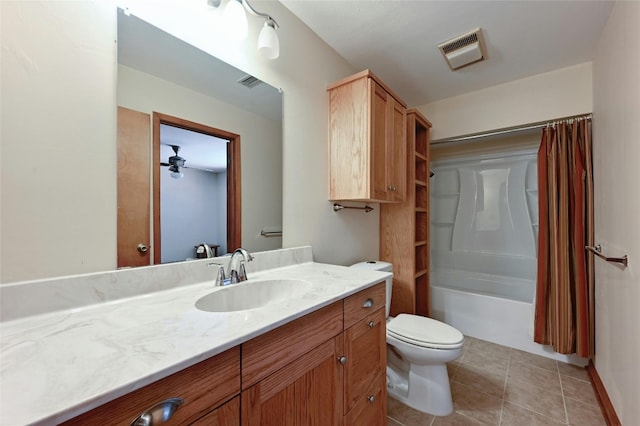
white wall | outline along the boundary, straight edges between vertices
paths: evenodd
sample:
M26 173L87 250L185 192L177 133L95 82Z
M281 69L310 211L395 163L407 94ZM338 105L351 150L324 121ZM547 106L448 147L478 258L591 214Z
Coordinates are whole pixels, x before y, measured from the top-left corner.
M590 62L534 76L422 105L418 108L432 123L432 140L483 132L569 116L592 112L592 68Z
M1 67L1 155L0 282L4 282L113 269L116 264L116 132L115 85L116 81L115 10L106 2L59 2L1 1L0 5L2 54Z
M260 232L264 227L282 228L282 122L275 122L222 101L125 66L119 65L118 70L117 101L120 106L151 114L155 111L224 130L241 135L242 222L242 245L253 251L261 251L280 248L281 244L278 238L267 238L260 236Z
M624 269L596 258L596 356L595 365L623 425L640 425L640 310L638 305L640 301L640 200L638 186L640 177L640 79L640 2L618 1L615 5L600 39L593 63L594 109L594 155L595 233L596 240L610 256L629 255L629 267Z

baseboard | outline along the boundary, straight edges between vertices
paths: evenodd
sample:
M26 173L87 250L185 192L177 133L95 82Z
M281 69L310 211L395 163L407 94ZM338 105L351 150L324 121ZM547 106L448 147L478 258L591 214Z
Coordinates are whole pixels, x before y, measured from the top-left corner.
M608 426L621 426L621 423L610 400L603 384L592 361L590 360L586 368L588 373L597 398L601 408L602 413Z

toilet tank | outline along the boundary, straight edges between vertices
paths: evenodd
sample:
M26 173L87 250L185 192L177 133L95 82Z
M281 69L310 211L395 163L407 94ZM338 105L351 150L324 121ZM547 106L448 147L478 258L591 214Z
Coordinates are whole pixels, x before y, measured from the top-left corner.
M365 261L354 264L350 267L354 268L367 269L372 270L388 272L392 272L392 264L388 262L378 261ZM389 318L391 300L392 292L392 277L387 278L385 283L386 287L386 317Z

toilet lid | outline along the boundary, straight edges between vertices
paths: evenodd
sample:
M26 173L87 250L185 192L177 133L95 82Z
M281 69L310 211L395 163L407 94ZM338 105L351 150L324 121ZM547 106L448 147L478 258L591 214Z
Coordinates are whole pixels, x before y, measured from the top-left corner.
M454 349L461 346L464 339L462 333L453 327L442 322L430 318L414 315L404 314L400 314L387 323L387 332L393 336L408 343L412 343L420 346L444 349Z

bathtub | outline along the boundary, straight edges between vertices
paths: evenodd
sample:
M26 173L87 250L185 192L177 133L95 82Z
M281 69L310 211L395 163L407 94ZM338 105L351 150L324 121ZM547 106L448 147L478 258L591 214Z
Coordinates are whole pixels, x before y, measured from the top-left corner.
M532 303L484 294L467 290L463 291L445 287L432 282L431 287L431 316L460 330L465 336L469 336L543 356L567 363L582 366L586 365L587 360L573 355L566 355L555 353L551 347L538 344L533 341L533 330L534 308Z

